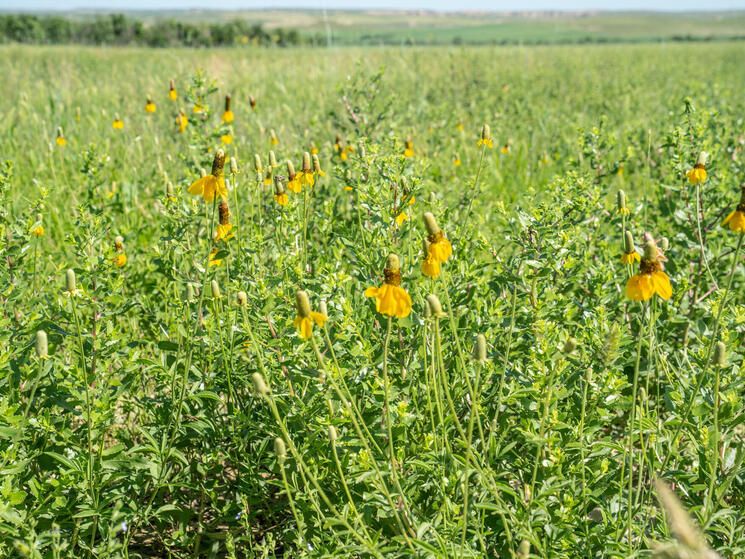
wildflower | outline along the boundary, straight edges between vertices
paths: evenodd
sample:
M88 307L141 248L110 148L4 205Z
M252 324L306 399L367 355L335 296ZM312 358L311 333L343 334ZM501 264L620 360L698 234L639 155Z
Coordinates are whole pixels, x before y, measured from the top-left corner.
M462 122L459 122L456 127L458 131L462 131L463 130L463 126Z
M173 79L170 80L169 99L173 100L177 100L178 98L178 94L175 88L175 83Z
M235 157L231 157L230 160L230 169L231 175L235 175L239 174L238 166L237 161Z
M461 165L461 160L458 154L456 153L454 156L453 165L456 166L456 167Z
M229 220L230 216L230 213L227 200L222 199L218 207L219 221L215 237L215 241L223 240L227 240L235 236L231 233L232 225Z
M250 106L252 110L255 110L256 106L256 102L254 97L251 95L249 95L249 100Z
M277 203L281 206L286 206L288 202L288 197L285 191L284 186L281 181L278 175L275 179L275 191L274 198Z
M227 145L227 144L231 144L233 140L231 133L227 133L221 136L221 142Z
M623 215L629 215L630 212L626 205L626 196L624 190L619 190L617 196L617 212Z
M410 314L412 305L411 298L405 290L400 287L401 279L401 274L398 256L394 254L389 254L384 271L384 282L382 286L378 287L369 287L365 290L364 295L369 298L374 296L377 311L388 316L395 316L399 318L404 318Z
M112 122L112 127L117 130L122 130L124 127L123 121L120 118L118 114L116 114L113 123Z
M428 253L439 263L444 263L452 254L452 247L450 242L445 238L443 233L437 224L435 219L432 213L426 212L424 216L425 225L428 233L429 248Z
M222 115L222 121L226 123L231 123L234 119L234 115L231 109L231 95L226 93L225 100L225 109Z
M61 127L58 127L57 132L56 144L59 146L63 147L67 145L67 143L64 137L63 132Z
M280 142L279 141L274 130L275 129L270 129L270 141L271 145L276 145Z
M203 112L203 107L198 103L193 106L193 113L195 114L199 114Z
M408 140L405 143L404 157L413 157L414 153L413 149L413 145L412 141Z
M481 137L476 145L479 147L483 146L491 148L493 147L493 143L491 137L490 128L488 124L484 124L481 133Z
M48 355L48 340L46 332L43 330L38 330L36 334L35 345L35 349L36 355L41 359L45 359Z
M628 280L626 287L626 295L631 299L637 301L645 301L651 298L655 293L666 300L670 298L672 294L672 290L669 278L662 268L658 258L658 250L653 238L648 235L644 250L644 255L640 263L640 273L633 276Z
M624 237L624 253L621 257L622 263L627 264L632 264L636 261L642 260L635 248L632 235L630 231L626 231Z
M152 101L152 100L148 95L147 100L147 102L145 107L145 111L148 113L152 113L156 112L156 106Z
M343 145L341 137L337 135L335 140L334 147L342 161L347 161L347 153L353 152L355 151L355 147L351 145L346 147Z
M305 152L303 156L303 161L301 171L297 175L297 180L301 186L305 186L314 187L314 177L313 173L311 169L311 160L309 152Z
M221 291L219 285L217 281L213 279L210 284L211 290L211 292L213 299L220 299L221 297Z
M276 158L274 151L270 150L269 153L269 165L273 168L279 167L279 164Z
M731 230L742 233L745 232L745 184L743 184L741 191L741 199L735 210L728 215L722 223L722 226L728 225Z
M117 236L114 240L114 247L117 254L112 260L112 264L120 268L124 266L127 262L127 258L123 248L123 239L121 236Z
M296 306L298 314L293 323L298 330L300 336L305 339L311 338L312 333L313 323L321 327L328 318L320 313L311 311L308 295L305 291L299 290L296 294Z
M500 151L501 151L502 154L510 154L511 152L511 144L508 142L504 144Z
M705 168L708 156L708 153L701 151L698 156L697 161L693 168L686 173L687 178L690 183L694 185L705 182L707 175Z
M209 256L209 261L208 265L209 267L216 266L220 266L222 263L222 259L217 259L216 256L218 252L218 248L214 247Z
M297 193L301 193L302 187L295 171L294 166L290 160L286 160L288 177L287 186L292 192Z
M310 151L311 155L316 155L319 153L319 149L317 148L315 144L311 144Z
M436 280L440 273L440 264L432 255L430 251L430 244L426 237L423 241L424 259L422 263L422 273L426 276Z
M325 173L323 172L321 168L319 159L316 153L312 153L313 172L317 175L323 177L325 177Z
M188 118L185 113L182 111L178 114L177 120L177 124L179 131L180 132L184 132L187 127L188 123Z
M190 195L201 195L206 202L213 202L216 193L223 197L227 197L227 191L223 174L223 170L225 161L225 152L219 148L213 161L212 173L204 176L193 183L189 188Z
M397 224L399 227L406 221L410 219L408 215L404 212L402 210L397 216L395 220Z
M38 238L39 237L43 236L45 232L45 230L41 222L43 218L39 215L37 220L37 224L34 225L30 231L32 235Z
M173 184L169 181L166 186L166 198L167 202L175 202L176 200Z
M256 152L254 155L254 169L257 174L259 178L264 172L262 166L260 155Z

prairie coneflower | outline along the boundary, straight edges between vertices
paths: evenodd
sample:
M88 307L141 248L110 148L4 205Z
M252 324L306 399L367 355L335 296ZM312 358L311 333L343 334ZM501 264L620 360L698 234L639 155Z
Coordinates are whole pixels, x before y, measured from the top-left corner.
M202 113L204 109L203 108L200 103L196 103L193 107L193 112L194 114L198 114Z
M42 223L42 217L40 214L37 219L37 223L31 228L30 233L36 237L40 237L44 235L45 230Z
M314 323L319 326L323 326L327 319L327 317L321 313L315 312L311 310L307 293L301 290L296 293L296 303L297 315L293 323L298 330L300 337L307 339L311 337Z
M214 247L210 253L208 266L210 267L215 266L220 266L222 263L222 259L217 259L216 256L218 252L218 248Z
M640 263L640 272L629 279L626 285L626 295L631 299L637 301L645 301L651 298L655 293L665 300L669 299L672 294L672 290L669 277L662 269L661 265L658 259L658 249L652 237L647 235L646 243L644 249L644 255Z
M227 145L232 143L233 139L232 132L230 129L227 133L222 135L221 138L221 142Z
M463 130L463 126L462 122L458 122L456 128L458 131L462 131Z
M304 152L303 159L301 171L297 175L297 180L301 186L305 186L314 187L314 177L313 173L311 169L311 160L309 152Z
M438 263L445 263L452 254L452 245L445 237L442 231L439 227L432 213L426 212L423 216L428 235L427 239L429 243L429 250L428 254L432 256Z
M312 155L313 173L318 176L325 177L325 174L321 168L320 163L320 161L316 153L313 153Z
M288 177L287 185L288 189L296 194L301 192L302 188L301 184L297 177L294 166L290 160L286 161Z
M722 227L726 225L733 231L740 232L745 232L745 184L743 184L741 191L741 199L735 210L728 215L722 223Z
M430 244L427 239L423 239L424 260L422 262L422 273L426 276L436 280L440 273L440 263L434 258L430 252Z
M405 143L405 147L404 154L405 157L413 157L414 153L413 148L413 142L409 140L408 139Z
M178 99L178 94L175 88L175 82L172 78L170 81L169 95L169 99L174 100L174 101Z
M255 110L256 106L256 102L255 98L251 95L249 95L249 103L252 110Z
M461 160L458 154L456 153L454 156L453 163L454 167L455 165L456 167L461 165Z
M114 120L112 124L113 129L119 130L123 130L124 126L123 122L117 113Z
M127 258L123 248L123 239L121 236L117 236L114 240L114 247L117 254L112 260L112 264L120 268L124 266L127 262Z
M226 123L231 123L234 119L234 115L231 109L231 95L226 93L225 100L225 109L222 115L222 121Z
M617 196L617 213L624 215L629 215L630 212L626 205L626 196L624 190L619 190Z
M394 254L389 254L384 271L384 283L379 287L369 287L365 290L364 295L369 298L375 297L376 310L382 314L404 318L410 314L412 305L411 298L405 290L400 287L401 277L400 266L398 256Z
M223 199L218 206L219 216L219 222L215 237L215 241L223 240L227 240L233 237L233 233L231 233L232 225L230 222L230 213L227 200Z
M227 191L223 171L225 160L225 152L219 148L213 161L212 172L202 177L193 183L189 188L189 193L193 195L201 195L206 202L212 202L215 198L215 193L219 194L223 198L227 197Z
M274 198L277 203L281 206L286 206L288 202L288 196L285 191L284 186L281 181L279 177L275 177L275 189Z
M188 125L188 118L184 112L182 112L184 111L180 112L177 118L177 124L179 131L179 132L183 133L186 129Z
M624 253L621 257L621 262L625 264L632 264L636 261L640 261L641 258L634 245L633 237L630 231L626 231L624 237Z
M493 147L493 143L491 137L490 128L488 124L484 124L481 133L481 137L476 145L479 147L483 146L491 148Z
M67 145L67 143L64 137L63 132L61 127L58 127L57 132L56 144L59 146L63 147Z
M152 101L151 97L147 96L147 102L145 106L145 111L148 113L155 113L156 111L156 106Z
M270 141L271 145L276 145L280 142L279 141L274 130L275 129L270 129Z
M501 153L506 155L511 153L511 144L508 142L502 146L501 150Z
M686 173L687 180L694 185L705 182L707 175L705 168L708 156L708 153L701 151L698 156L697 161L693 168Z

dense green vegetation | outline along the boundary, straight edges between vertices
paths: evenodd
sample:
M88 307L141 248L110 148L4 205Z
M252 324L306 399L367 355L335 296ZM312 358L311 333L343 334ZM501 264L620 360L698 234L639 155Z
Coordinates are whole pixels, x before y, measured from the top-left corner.
M745 75L740 42L696 44L482 48L210 49L152 49L3 46L0 67L8 93L0 99L0 278L0 557L617 557L713 557L739 558L745 549L745 376L743 372L743 234L720 224L737 206L745 176ZM640 273L639 263L622 264L622 254L644 254L647 266L664 264L672 295L637 302L626 297L626 281ZM398 280L389 253L399 256L401 285L411 298L411 314L391 319L366 289ZM209 174L219 148L226 152L227 210L192 193L203 170ZM424 275L439 237L424 225L429 211L453 247L437 278ZM300 173L305 152L317 153L323 173L294 193L288 159ZM296 291L306 290L317 320L308 339L297 325ZM703 184L687 180L702 150L708 153ZM683 506L658 503L667 486ZM624 189L628 214L618 211L618 192ZM222 121L228 92L234 121ZM479 141L488 123L493 147Z

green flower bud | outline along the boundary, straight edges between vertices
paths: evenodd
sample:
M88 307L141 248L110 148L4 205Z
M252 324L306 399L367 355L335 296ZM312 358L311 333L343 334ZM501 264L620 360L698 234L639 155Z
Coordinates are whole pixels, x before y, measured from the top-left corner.
M42 359L47 357L48 353L48 344L47 335L44 330L40 330L36 332L35 347L36 356Z

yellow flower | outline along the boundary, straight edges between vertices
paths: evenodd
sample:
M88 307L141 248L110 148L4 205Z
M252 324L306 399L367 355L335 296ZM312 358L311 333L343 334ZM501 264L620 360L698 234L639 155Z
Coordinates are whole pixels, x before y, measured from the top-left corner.
M722 223L722 226L728 225L731 230L738 232L745 232L745 184L741 190L741 198L739 203L735 210L728 215Z
M311 148L310 152L313 156L313 154L318 154L319 152L318 148L314 146L312 147Z
M222 262L222 259L217 259L215 258L218 252L218 250L216 246L211 252L209 256L209 261L208 265L209 267L216 266L220 266Z
M189 187L189 193L193 195L201 195L206 202L212 202L215 198L215 193L219 194L223 198L227 197L227 191L223 174L223 170L225 159L225 155L222 149L218 150L213 162L212 173L200 178Z
M641 259L640 255L635 251L622 254L621 258L621 262L625 264L632 264L636 261L640 261Z
M294 320L293 324L298 330L300 337L307 339L311 337L314 323L319 326L323 326L327 319L325 315L321 313L311 311L310 305L306 291L298 291L296 294L296 307L298 314Z
M227 144L228 144L232 143L233 139L231 135L229 134L224 134L221 138L222 143Z
M500 150L502 154L508 154L511 152L511 148L509 143L506 143Z
M59 146L65 146L68 144L67 143L63 135L62 128L58 126L57 133L56 144Z
M411 298L405 290L400 287L401 277L399 262L398 257L394 254L389 254L384 272L384 283L379 287L368 287L364 293L365 297L371 298L375 298L376 310L382 314L404 318L410 314L412 305Z
M233 237L233 234L231 233L232 225L229 220L230 216L229 206L227 200L223 199L219 205L219 222L215 237L215 241L223 240L227 240Z
M349 186L345 186L344 190L349 192L353 191L353 187Z
M412 205L415 204L416 200L415 196L412 196L409 201L408 204L408 205Z
M186 115L182 112L178 115L177 119L177 123L179 130L179 132L184 132L187 127L188 123L188 119Z
M445 263L452 254L452 245L444 236L442 231L437 224L433 214L426 212L423 217L428 234L427 240L429 244L427 253L439 263Z
M438 262L433 258L431 254L426 253L425 259L422 263L422 271L425 276L435 279L439 276L440 272L440 266Z
M222 121L226 123L231 123L234 119L234 115L232 111L230 110L226 110L222 115Z
M616 211L622 215L630 215L630 210L626 207L622 207L624 208L620 208Z
M413 143L410 141L406 141L405 144L404 156L407 157L413 157L414 153L413 148Z
M172 88L172 89L169 90L169 99L173 100L177 100L178 98L178 94L176 90Z
M272 174L272 169L273 168L269 167L266 172L266 173L264 181L264 185L269 185L271 184L273 179Z
M482 127L481 136L477 144L478 147L484 146L492 149L493 145L491 137L490 128L488 124L484 124Z
M295 171L294 166L291 161L287 160L287 168L288 180L286 186L294 193L300 193L302 189L302 186Z
M705 167L708 156L707 152L700 152L696 163L692 169L686 173L687 178L690 183L694 185L705 182L707 175Z
M38 225L38 226L34 228L31 230L31 234L36 237L40 237L43 236L45 231L43 226L42 225Z
M127 258L125 253L120 253L115 257L113 258L112 263L116 266L120 268L124 266L127 262Z
M669 277L662 269L658 259L657 261L658 250L651 236L647 240L644 252L644 257L640 263L640 273L633 276L627 281L625 292L627 297L636 301L645 301L651 298L655 294L666 300L670 298L672 294L672 289Z
M280 194L276 194L275 193L274 198L277 203L282 206L286 206L288 202L288 196L285 192Z
M146 113L152 113L156 112L156 106L149 97L146 104L145 109Z
M279 141L274 130L275 129L270 129L270 141L271 145L276 145L280 142Z
M485 139L481 138L477 143L478 148L479 147L484 146L491 148L493 148L493 143L491 139Z
M197 104L195 104L193 108L193 112L194 114L198 114L203 112L203 109L201 105Z
M457 130L461 131L463 130L463 126L461 122L460 121L457 125Z
M404 212L401 212L396 218L396 222L399 227L406 221L410 219L408 215Z
M218 224L215 239L216 241L224 239L227 240L235 236L230 232L233 226L229 223L225 224Z
M112 127L117 130L122 130L124 127L123 121L120 118L116 117L112 124Z
M461 165L461 161L459 157L457 155L453 162L453 165L456 166L456 167Z

